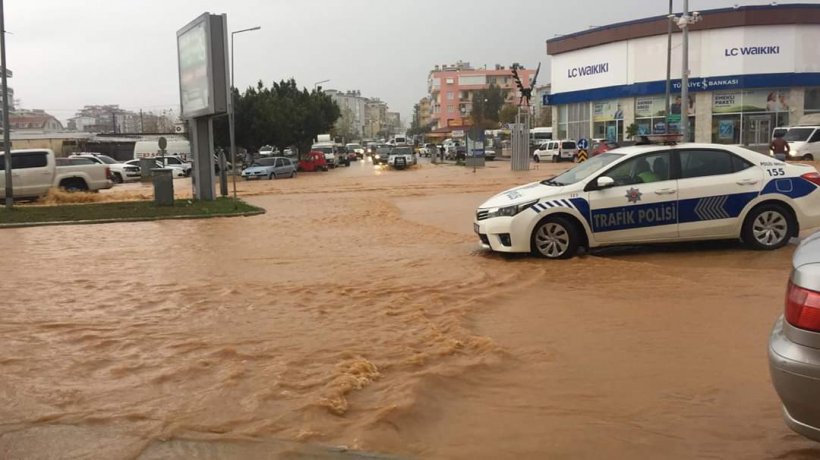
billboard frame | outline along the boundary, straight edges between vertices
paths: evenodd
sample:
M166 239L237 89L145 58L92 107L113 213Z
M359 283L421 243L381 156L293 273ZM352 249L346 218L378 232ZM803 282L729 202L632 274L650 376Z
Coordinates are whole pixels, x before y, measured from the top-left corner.
M228 84L229 66L227 52L227 18L226 14L218 15L205 12L177 31L177 47L178 81L180 93L180 112L182 118L187 119L224 114L228 112L230 103ZM186 111L184 94L185 90L182 79L182 64L180 60L180 38L187 33L202 25L205 31L205 48L207 88L207 102L206 107L194 110Z

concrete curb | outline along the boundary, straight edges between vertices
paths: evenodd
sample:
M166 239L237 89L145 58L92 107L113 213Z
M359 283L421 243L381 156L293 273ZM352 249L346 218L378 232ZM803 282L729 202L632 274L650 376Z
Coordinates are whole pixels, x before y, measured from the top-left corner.
M205 219L225 217L248 217L265 214L266 210L260 209L257 211L251 211L240 213L225 213L205 215L190 215L162 216L108 219L65 221L34 222L30 223L12 223L0 224L0 229L48 226L69 225L80 225L135 222L143 222L165 220L184 220Z

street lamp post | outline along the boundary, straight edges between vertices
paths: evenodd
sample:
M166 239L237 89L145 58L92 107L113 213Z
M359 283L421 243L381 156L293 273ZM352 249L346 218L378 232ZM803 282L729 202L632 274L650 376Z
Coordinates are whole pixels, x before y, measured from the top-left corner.
M231 32L231 68L230 81L231 103L229 109L229 127L230 147L231 161L233 172L232 177L234 201L235 207L237 206L236 171L236 157L235 134L235 120L234 81L234 36L240 33L258 30L261 30L260 26L254 27Z
M12 163L11 154L9 116L8 112L9 108L7 78L8 73L6 60L5 45L5 25L3 0L0 1L0 69L2 84L2 95L3 99L2 106L3 149L5 153L4 157L5 163L4 167L5 181L5 205L6 209L11 209L13 205Z
M682 31L682 65L681 88L681 122L680 120L681 127L682 141L687 143L689 136L689 128L688 124L689 120L688 112L689 106L688 83L689 79L688 35L689 26L701 20L700 13L694 12L690 17L688 5L688 0L683 0L683 13L678 20L677 25Z
M314 90L318 89L319 85L324 84L322 83L326 83L332 80L328 79L327 79L325 80L319 81L314 83Z

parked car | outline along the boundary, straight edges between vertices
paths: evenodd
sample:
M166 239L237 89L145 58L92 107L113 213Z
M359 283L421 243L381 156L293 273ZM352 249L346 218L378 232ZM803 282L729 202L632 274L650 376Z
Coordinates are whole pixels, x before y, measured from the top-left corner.
M820 126L795 126L789 128L784 136L784 140L788 141L790 148L788 158L797 160L812 161L816 158L820 158Z
M337 154L337 149L335 145L331 142L321 142L313 145L311 148L312 151L318 151L323 153L325 157L326 163L329 168L336 168L339 164Z
M768 353L770 373L773 385L782 403L783 416L787 425L796 432L820 443L820 231L802 242L793 255L792 270L787 286L784 313L778 318L770 335Z
M241 175L245 180L266 178L270 180L278 178L287 177L296 178L297 168L289 158L281 157L264 157L256 160L247 168L242 171Z
M320 151L310 151L298 162L297 167L298 171L312 172L317 171L327 171L328 167L324 153Z
M58 187L70 191L96 191L113 187L112 173L109 166L88 160L79 160L61 159L59 166L52 150L46 149L11 150L13 195L15 199L36 199L46 195L51 187ZM0 198L5 198L5 154L0 152Z
M549 160L555 162L559 162L565 160L574 161L577 154L577 145L575 141L571 140L552 140L550 141L542 142L539 146L533 153L533 161L537 162Z
M155 157L154 160L154 167L159 168L169 168L173 170L172 174L174 178L182 178L187 177L187 174L190 174L190 168L186 175L186 170L181 167L173 165L164 165L159 159ZM141 169L140 160L127 160L124 164L136 168L138 173L141 177Z
M179 155L167 155L163 156L154 157L160 162L165 164L166 167L179 168L183 170L185 177L190 176L192 167L191 163L182 159Z
M782 247L803 228L820 227L820 173L811 165L789 164L738 146L714 144L687 143L678 145L647 145L624 147L596 156L554 177L501 192L488 200L477 209L473 227L485 247L500 252L529 252L545 258L569 258L582 246L591 248L620 244L633 244L699 240L739 239L754 249L770 250Z
M601 140L603 141L594 141L590 149L590 156L595 156L605 152L619 147L618 143L611 141Z
M86 158L96 163L107 165L110 169L115 183L120 183L134 181L140 179L140 174L135 175L133 170L125 167L125 164L114 159L109 156L97 153L87 152L78 152L69 156L73 158Z

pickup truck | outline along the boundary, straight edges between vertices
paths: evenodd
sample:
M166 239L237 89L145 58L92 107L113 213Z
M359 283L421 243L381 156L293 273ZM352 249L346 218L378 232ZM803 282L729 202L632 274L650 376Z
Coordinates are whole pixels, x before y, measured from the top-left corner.
M28 149L11 151L12 161L12 184L15 198L35 199L46 195L51 187L58 187L71 191L96 191L103 189L111 188L113 184L110 168L106 165L96 164L87 160L59 159L59 163L51 150L45 149ZM0 197L5 198L5 154L0 154Z

